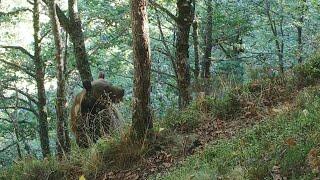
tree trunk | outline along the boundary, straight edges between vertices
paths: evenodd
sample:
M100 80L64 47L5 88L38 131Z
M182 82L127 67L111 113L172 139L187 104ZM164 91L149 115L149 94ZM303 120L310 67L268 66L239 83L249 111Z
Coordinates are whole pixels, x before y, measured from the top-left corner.
M73 44L73 46L76 62L77 68L79 72L81 79L83 83L86 81L92 81L93 79L91 72L90 65L87 54L84 40L84 36L82 30L82 26L80 17L77 8L77 0L68 0L68 4L69 16L71 18L66 17L65 15L60 8L56 5L56 12L59 19L59 21L61 25L70 36ZM46 4L48 4L48 0L45 0Z
M19 98L18 91L16 91L16 96L15 109L14 114L16 114L12 117L11 118L13 123L15 138L16 136L16 146L18 154L19 160L23 159L22 158L22 155L20 143L20 133L18 121L19 116L18 118L19 112L18 114Z
M151 62L149 42L148 18L147 11L147 0L132 0L131 3L132 22L133 44L134 66L134 72L133 105L132 128L132 135L134 139L139 140L143 140L147 137L149 129L153 128L152 118L151 116L150 99L151 81L150 83L151 67Z
M189 91L190 85L190 70L188 61L189 55L189 38L190 28L193 21L193 13L192 8L191 1L187 0L177 0L177 10L178 14L177 21L178 30L177 28L176 51L176 56L177 78L177 82L178 86L179 94L181 100L179 104L180 108L184 108L190 103L191 99L190 90Z
M49 144L48 127L47 115L46 102L46 96L44 84L44 75L45 77L44 68L44 63L40 56L41 48L39 44L39 33L40 29L39 12L39 2L38 0L34 0L33 7L33 17L34 39L34 62L36 73L37 94L38 98L38 105L37 103L39 118L39 131L41 147L43 156L46 157L50 156L50 148Z
M213 26L212 22L213 18L213 13L212 0L208 0L207 3L207 19L205 37L205 45L204 60L203 77L207 79L210 78L211 57L212 43L212 38Z
M283 76L285 70L284 69L284 32L283 27L284 23L284 19L283 15L282 16L281 14L280 27L280 36L281 34L279 53L279 60L280 72ZM283 14L283 9L282 10L282 14Z
M199 54L199 39L198 26L198 22L196 18L195 19L193 23L193 36L192 34L193 38L194 54L195 58L194 56L194 67L195 65L194 74L195 79L196 81L199 77L200 71L199 61L200 63Z
M55 0L51 0L48 4L49 4L49 13L51 21L52 30L54 38L56 54L55 53L56 57L57 77L57 93L56 106L57 124L56 122L57 130L57 154L60 159L62 158L64 154L68 152L68 147L67 149L66 141L68 134L65 134L65 125L64 125L67 121L67 117L65 113L66 97L65 92L66 78L65 80L66 66L66 62L64 61L62 43L61 34L59 30L60 26L57 17L56 13Z
M300 23L296 26L297 30L297 41L298 45L297 56L298 63L302 63L303 59L303 43L302 36L304 20L304 14L306 10L306 0L300 0L300 4L301 2L299 9L300 9L298 21Z
M277 24L275 20L274 21L271 15L270 4L269 0L265 0L266 9L266 14L268 18L269 24L272 32L275 39L276 52L278 57L280 73L283 74L284 74L284 44L283 37L284 39L283 23L284 19L283 15L280 16L282 16L280 21L279 23L280 29L280 33L281 37L279 37L278 29L276 24ZM281 0L281 4L282 6L282 2Z
M71 27L72 27L70 33L71 39L73 43L76 59L77 59L76 63L83 82L86 80L92 81L93 79L90 68L90 64L88 58L85 45L84 38L82 30L82 26L80 17L78 13L77 6L77 0L69 0L68 3L68 7L70 19Z
M302 58L303 49L302 38L302 26L298 25L300 26L297 26L297 31L298 35L297 39L298 45L298 49L297 54L298 52L297 57L298 63L302 63L303 59ZM303 23L301 20L300 18L300 23Z
M68 108L65 107L64 110L65 119L64 126L65 144L66 152L70 152L71 148L71 143L69 133L68 116ZM65 66L64 75L65 84L67 84L67 82L69 78L67 70L67 66L68 48L68 33L65 33L65 48L63 59L64 65L62 66Z

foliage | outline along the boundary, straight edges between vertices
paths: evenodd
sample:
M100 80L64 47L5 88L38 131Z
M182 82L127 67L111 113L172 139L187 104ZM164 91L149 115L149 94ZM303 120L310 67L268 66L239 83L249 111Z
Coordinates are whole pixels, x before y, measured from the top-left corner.
M295 69L294 68L297 78L297 80L300 86L305 86L313 84L319 81L320 77L320 52L317 52L308 58L308 60L303 64L296 66Z
M216 118L226 120L233 117L239 110L239 103L237 99L232 93L226 93L222 96L218 97L200 97L195 101L190 104L186 109L181 110L169 109L166 114L162 121L163 121L164 127L166 127L183 132L190 132L199 126L202 121L211 120Z

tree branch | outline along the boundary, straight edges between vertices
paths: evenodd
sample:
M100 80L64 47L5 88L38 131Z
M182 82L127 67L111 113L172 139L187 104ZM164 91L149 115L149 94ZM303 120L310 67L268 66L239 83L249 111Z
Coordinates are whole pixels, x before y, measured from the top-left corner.
M24 96L29 100L35 104L38 104L38 102L36 98L35 97L31 97L33 96L29 94L28 93L13 87L5 87L5 89L10 90L11 90L15 91Z
M175 59L172 54L167 43L166 42L163 31L162 30L160 18L157 14L157 21L160 34L162 42L167 53L169 58L170 58L171 62L172 65L174 70L175 76L176 77L178 77L177 72L177 68L175 63Z
M5 16L13 16L18 14L22 12L29 11L33 12L32 11L32 10L28 8L20 8L13 11L9 12L0 12L0 17Z
M36 75L32 72L30 71L26 68L16 64L16 63L9 62L2 59L0 59L0 62L2 62L7 65L11 66L13 68L20 70L25 73L32 77L32 78L36 78Z
M24 48L20 46L10 46L0 45L0 48L11 49L15 49L20 51L28 56L32 59L34 59L34 56L28 51Z
M22 109L28 111L32 113L37 117L39 117L39 115L34 109L21 106L16 106L18 107L12 106L0 106L0 110L11 109L17 109L15 108Z
M68 18L60 8L57 4L56 6L56 10L59 21L61 25L65 30L66 32L70 34L71 33L70 22L69 18Z
M162 6L154 1L153 0L149 0L149 3L155 8L160 10L165 13L176 22L177 22L178 18L167 9Z
M70 34L71 33L70 22L69 18L68 18L57 4L55 4L56 11L58 19L59 19L60 25L64 28L66 32ZM49 0L41 0L49 7L50 5L48 1Z
M44 38L52 31L50 30L46 31L39 39L39 43L41 43Z

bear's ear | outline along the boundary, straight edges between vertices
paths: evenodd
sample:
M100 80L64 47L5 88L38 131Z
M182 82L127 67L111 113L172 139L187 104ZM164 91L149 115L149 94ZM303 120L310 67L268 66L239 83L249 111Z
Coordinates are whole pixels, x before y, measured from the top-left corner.
M86 90L87 91L91 91L92 88L91 81L86 80L84 81L83 82L83 86Z

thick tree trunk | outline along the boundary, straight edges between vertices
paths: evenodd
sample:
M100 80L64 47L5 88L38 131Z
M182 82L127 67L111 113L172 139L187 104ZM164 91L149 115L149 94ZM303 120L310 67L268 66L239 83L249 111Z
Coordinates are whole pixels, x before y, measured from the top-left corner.
M147 13L147 0L131 0L132 22L133 44L134 66L134 72L133 105L132 128L132 134L134 139L138 140L142 140L148 136L148 130L153 128L151 112L150 101L151 81L150 83L151 67L151 62L149 42L148 18Z
M66 105L65 89L66 81L65 77L66 69L66 62L64 61L62 43L61 34L59 30L60 26L57 17L56 12L55 1L51 0L48 4L49 9L49 13L51 21L52 30L54 38L56 54L55 53L56 57L57 77L57 93L56 106L57 124L56 122L57 130L57 154L60 159L62 158L64 154L68 152L69 148L67 146L66 141L68 134L65 134L65 125L64 125L67 121L67 117L65 113Z
M212 43L212 38L213 26L212 22L213 18L213 11L212 0L208 0L207 3L207 19L205 37L205 45L204 60L203 77L207 79L210 78L211 57Z
M180 99L181 100L179 104L180 108L184 108L190 103L191 99L190 90L189 91L190 85L190 70L188 61L189 55L189 38L190 28L193 21L193 13L192 8L191 1L187 0L177 0L177 9L178 13L177 22L178 30L177 28L176 51L176 57L177 77L177 81Z
M44 84L45 83L44 79L45 75L44 70L44 63L40 56L41 48L39 44L39 33L40 29L39 12L39 2L38 0L34 0L33 9L33 17L34 39L34 61L36 73L36 81L37 87L38 105L37 103L39 118L39 131L41 147L43 156L46 157L50 156L50 148L49 144L48 127L47 115L46 102L46 96Z

